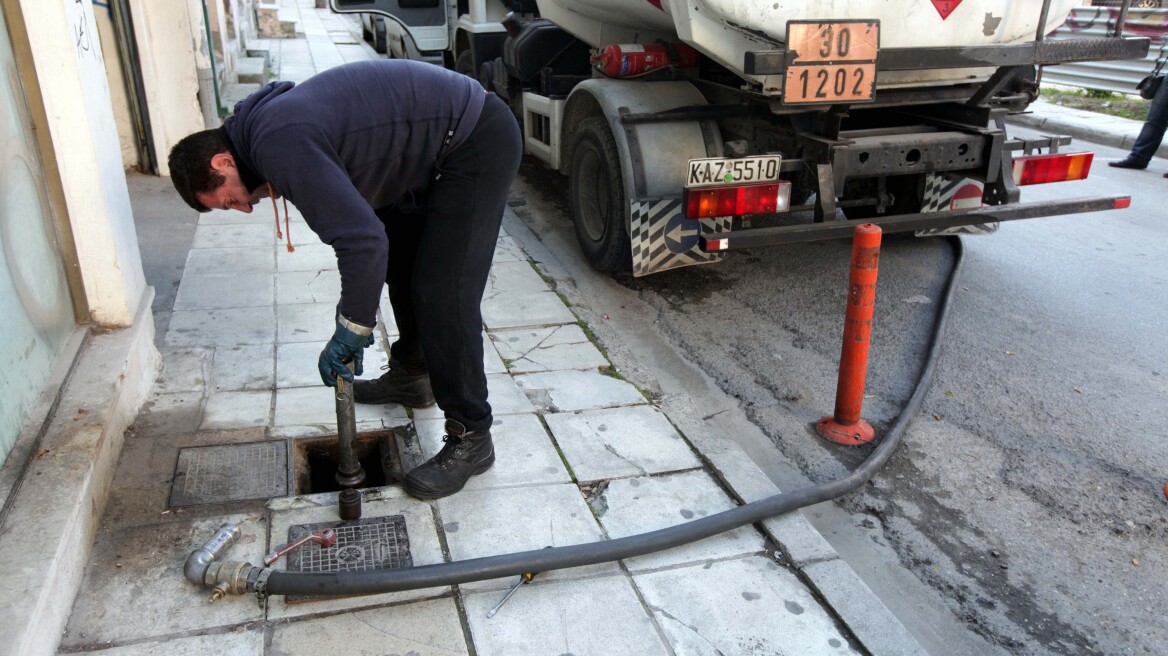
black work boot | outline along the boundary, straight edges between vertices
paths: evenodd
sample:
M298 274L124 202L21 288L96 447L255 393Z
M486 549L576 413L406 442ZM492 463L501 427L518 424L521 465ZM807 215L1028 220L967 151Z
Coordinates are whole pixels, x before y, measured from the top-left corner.
M483 473L491 467L495 459L490 431L469 431L459 422L447 419L445 426L444 446L436 455L407 474L403 486L406 492L419 499L436 499L453 494L461 490L472 475Z
M414 408L426 407L434 404L435 400L431 387L428 372L413 373L403 364L391 358L388 365L388 371L378 378L370 380L356 380L354 386L354 400L359 403L376 404L395 403Z

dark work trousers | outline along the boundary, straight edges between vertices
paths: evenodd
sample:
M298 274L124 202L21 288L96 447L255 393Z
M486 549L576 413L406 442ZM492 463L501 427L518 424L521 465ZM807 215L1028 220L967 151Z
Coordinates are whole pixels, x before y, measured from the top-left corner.
M1149 108L1146 120L1133 146L1131 153L1131 158L1145 165L1150 161L1159 147L1168 128L1168 80L1164 80L1160 86Z
M476 125L469 137L438 164L421 213L403 213L395 207L380 208L377 213L385 225L389 242L389 259L386 280L400 338L391 346L391 356L414 373L427 368L436 401L447 417L474 431L489 431L492 421L485 376L480 304L488 278L506 200L523 152L516 118L502 101L490 93Z

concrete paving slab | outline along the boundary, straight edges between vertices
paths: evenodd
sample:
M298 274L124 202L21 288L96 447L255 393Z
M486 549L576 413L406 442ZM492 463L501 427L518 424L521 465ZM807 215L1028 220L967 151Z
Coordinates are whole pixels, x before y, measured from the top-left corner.
M197 225L243 225L266 226L272 225L272 218L262 216L257 213L247 215L234 211L212 209L208 212L199 214L197 218Z
M735 503L707 473L699 471L659 476L613 480L599 497L591 503L608 535L614 539L680 524L736 507ZM722 559L764 551L766 546L763 536L750 525L677 548L625 560L629 571L640 571L687 563Z
M336 301L322 303L279 305L276 310L278 324L277 329L278 343L305 342L327 342L336 330Z
M282 246L276 248L276 260L278 273L282 274L286 272L304 272L337 270L338 266L334 249L330 246L319 242L315 234L299 235L294 233L293 237L294 251L290 253Z
M227 346L216 348L211 368L210 389L214 392L238 390L272 390L274 378L274 355L275 349L273 344Z
M279 305L309 303L335 303L340 299L341 285L339 270L319 270L317 271L283 271L276 278L276 301Z
M485 330L482 334L484 357L484 372L487 374L503 374L508 372L507 368L489 334Z
M272 225L229 223L218 225L200 223L196 228L192 245L192 249L213 248L229 248L270 246L276 240Z
M525 253L518 245L513 238L505 234L500 235L493 258L493 263L506 262L526 262L527 258Z
M240 274L271 274L275 272L275 259L273 249L269 246L261 247L235 248L208 248L192 249L188 254L183 275L190 276Z
M117 531L99 531L81 589L78 593L61 645L63 649L83 649L124 643L162 635L232 626L263 620L263 611L256 603L254 597L229 595L214 604L207 603L209 591L189 583L183 576L183 565L188 555L211 538L223 523L232 522L241 527L242 539L228 551L229 559L262 562L268 529L259 515L227 515L183 524L169 523L135 527Z
M132 429L138 436L149 437L186 433L197 430L202 421L204 391L168 394L152 394L143 405L132 425Z
M677 432L662 413L649 406L633 406L620 408L548 414L544 418L579 482L675 471L700 467L701 463L688 444Z
M500 355L508 364L509 371L513 373L526 373L570 369L595 369L609 364L607 360L586 336L579 325L569 324L558 326L535 327L515 330L504 330L493 332L491 338Z
M320 387L322 383L317 365L320 353L327 343L327 339L313 342L296 342L277 345L276 370L276 386L280 388L303 387ZM364 373L360 378L372 378L378 376L383 372L382 367L388 364L388 357L383 342L379 341L365 350L363 359Z
M501 597L500 590L468 595L465 602L467 615L477 654L484 656L591 654L626 654L639 656L670 653L626 576L614 576L579 581L547 582L538 580L519 589L491 619L485 616Z
M208 398L200 430L217 430L234 429L268 425L271 412L272 393L269 389L261 391L239 391L213 392Z
M507 374L487 374L489 402L491 402L493 414L497 416L509 414L526 414L536 411L531 402L517 384L514 378Z
M316 387L288 388L276 390L276 405L273 426L281 427L304 426L313 426L321 428L326 434L335 434L337 424L336 405L334 390L321 384L318 378ZM373 427L389 427L408 424L409 420L404 407L394 404L379 405L367 404L355 404L355 415L359 430L367 430Z
M411 555L414 567L444 562L433 513L429 504L404 496L363 502L362 518L382 517L401 514L405 519ZM274 620L328 612L335 612L434 597L449 593L450 587L433 588L340 598L324 598L288 603L283 596L272 596L268 606L268 619ZM287 542L288 528L293 525L340 521L337 506L333 503L272 512L269 550ZM282 558L273 565L274 569L287 570L287 558Z
M338 653L338 647L343 645L343 653L352 656L379 656L391 654L426 656L448 656L468 653L456 606L452 599L439 599L398 606L374 609L279 625L273 629L271 653L286 656L315 656Z
M240 308L272 305L274 299L275 286L273 274L257 273L246 273L226 275L196 276L184 273L174 304L174 310L187 310L221 308Z
M497 417L491 430L496 458L494 466L486 472L471 478L464 489L468 491L497 487L566 483L570 483L571 479L543 426L534 414L516 414ZM445 422L441 419L415 419L415 426L424 456L430 458L442 448Z
M275 343L276 317L272 307L255 307L206 310L176 311L172 313L168 331L164 341L165 345L174 347L191 346L227 346Z
M605 538L575 485L565 484L465 491L436 501L452 560L457 560L538 549L548 546L560 546L594 542ZM591 566L548 572L539 577L545 580L576 579L616 573L619 568L613 563L604 563ZM497 590L508 587L515 582L513 577L461 584L459 588L465 591Z
M484 296L490 297L500 294L522 294L543 292L548 290L548 284L538 275L529 262L525 260L497 262L492 265Z
M764 532L780 545L786 559L797 568L816 562L821 562L838 558L839 554L835 550L800 511L796 511L762 521Z
M638 390L628 382L607 376L595 371L564 370L515 376L515 381L535 406L547 412L570 412L580 410L642 404L648 403Z
M634 575L634 582L663 629L675 653L701 655L741 653L796 656L850 654L860 654L840 632L831 618L792 573L763 557L747 558L645 574Z
M818 563L804 567L802 571L812 582L819 593L843 620L851 631L870 653L879 655L916 656L925 656L926 652L901 623L864 583L846 562L837 559Z
M208 348L196 347L194 348L164 348L160 350L161 360L161 368L152 391L157 394L195 392L201 392L206 389L215 350Z
M577 323L576 318L557 295L549 290L529 293L500 293L484 297L481 308L484 324L491 330L520 327Z
M492 412L495 417L510 414L529 414L535 412L535 408L519 388L512 377L507 374L487 374L488 400L492 407ZM440 419L445 417L444 412L436 405L425 408L413 408L413 415L415 419Z
M96 651L72 652L85 655L102 656L220 656L226 654L242 656L260 656L264 655L264 632L262 628L248 628L244 624L226 633L187 637L170 638Z

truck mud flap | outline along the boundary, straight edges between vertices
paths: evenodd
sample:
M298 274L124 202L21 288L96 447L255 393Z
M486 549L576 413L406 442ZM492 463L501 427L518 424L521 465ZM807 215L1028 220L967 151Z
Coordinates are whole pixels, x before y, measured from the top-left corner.
M630 235L633 270L634 276L643 276L679 267L717 262L724 258L726 254L705 252L700 248L703 238L729 235L732 221L730 217L694 220L685 217L680 198L654 201L632 201L630 212Z
M921 209L922 213L943 212L981 207L984 193L984 184L980 181L952 174L937 174L931 173L926 175L924 195ZM952 227L920 230L915 231L916 237L956 235L982 235L997 232L1001 222L990 222Z

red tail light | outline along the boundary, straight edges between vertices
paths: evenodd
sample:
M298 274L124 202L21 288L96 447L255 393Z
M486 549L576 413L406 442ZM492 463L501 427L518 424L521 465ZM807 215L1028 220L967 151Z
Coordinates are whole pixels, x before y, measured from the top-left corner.
M686 189L686 218L694 219L784 212L789 210L790 182L782 181L774 183L738 186Z
M1016 185L1025 185L1087 179L1093 158L1093 152L1084 153L1039 155L1015 158L1013 164L1013 172Z

